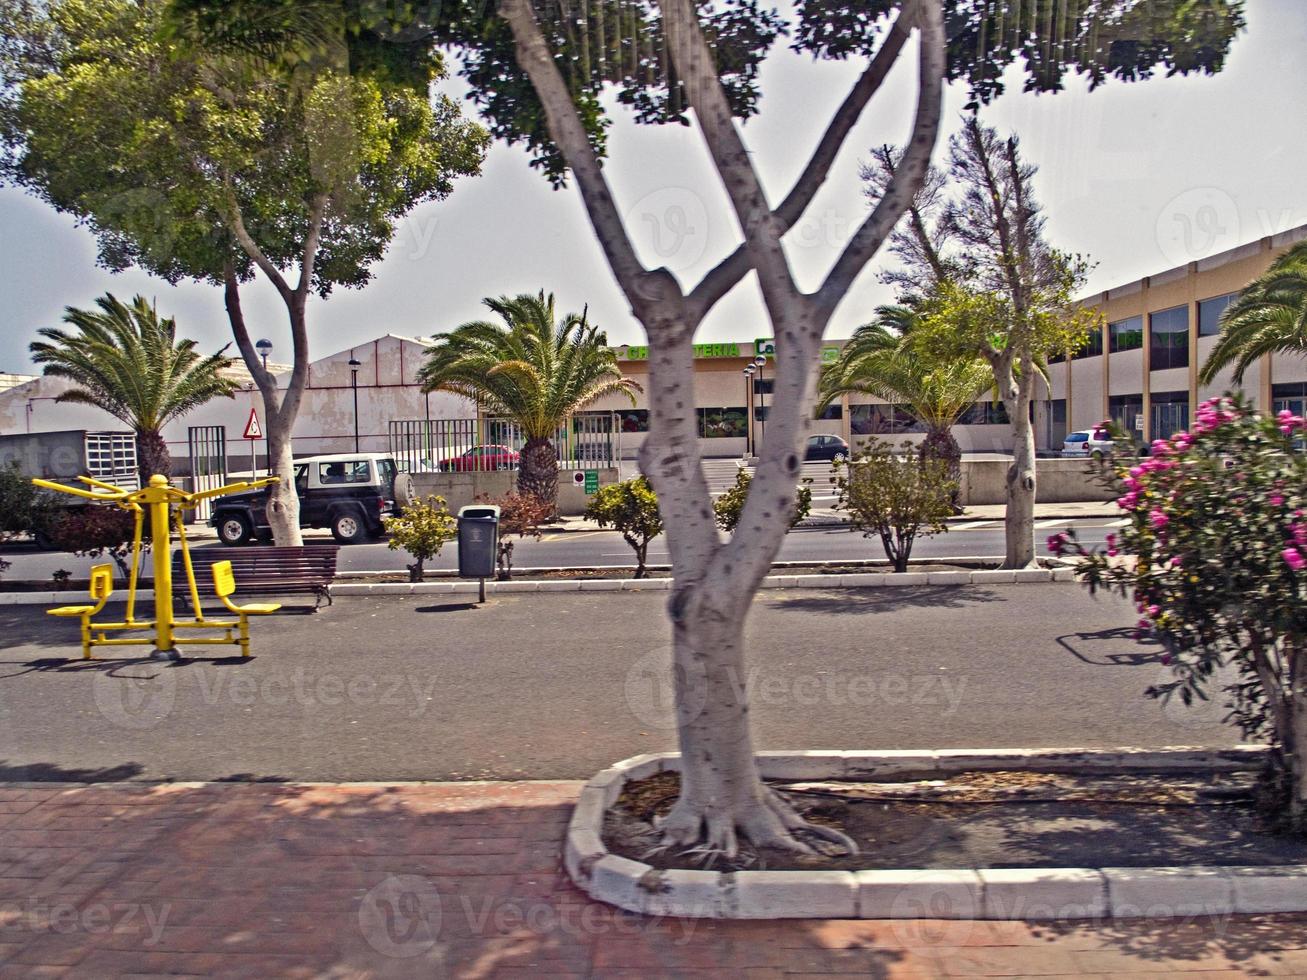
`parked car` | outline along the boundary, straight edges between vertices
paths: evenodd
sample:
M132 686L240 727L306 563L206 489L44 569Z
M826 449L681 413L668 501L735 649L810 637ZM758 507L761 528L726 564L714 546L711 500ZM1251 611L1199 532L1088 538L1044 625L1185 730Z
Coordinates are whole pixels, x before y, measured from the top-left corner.
M520 462L519 453L507 446L499 445L483 445L471 448L459 456L442 459L439 465L441 472L462 472L518 469Z
M328 527L338 543L347 544L381 536L384 532L382 517L392 515L416 498L410 476L398 473L395 461L390 455L375 453L316 455L295 461L295 487L300 500L300 527ZM210 522L224 545L232 546L243 545L255 538L267 539L271 536L266 511L270 487L216 498Z
M839 436L828 434L821 434L808 437L806 444L804 461L836 461L843 462L849 459L850 451L847 442Z
M1105 428L1097 427L1093 429L1073 432L1067 435L1064 441L1063 456L1100 458L1110 452L1114 444L1109 432Z

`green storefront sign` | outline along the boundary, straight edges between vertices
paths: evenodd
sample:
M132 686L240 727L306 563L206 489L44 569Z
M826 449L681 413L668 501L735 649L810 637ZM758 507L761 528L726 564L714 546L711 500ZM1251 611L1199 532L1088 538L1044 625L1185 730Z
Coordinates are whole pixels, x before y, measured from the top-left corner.
M700 344L694 345L694 358L735 358L743 356L740 351L740 345L736 343L715 343L711 344ZM648 360L649 350L647 346L628 346L626 360Z

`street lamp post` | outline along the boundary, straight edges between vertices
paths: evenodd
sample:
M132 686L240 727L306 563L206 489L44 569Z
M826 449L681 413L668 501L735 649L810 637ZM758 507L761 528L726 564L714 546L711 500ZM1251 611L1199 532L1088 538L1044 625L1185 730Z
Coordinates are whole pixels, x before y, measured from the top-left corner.
M758 371L758 389L760 408L760 436L765 438L765 417L766 411L764 381L764 368L766 364L766 357L760 353L754 360L753 364L755 365Z
M355 453L359 452L359 429L358 406L358 392L357 383L358 369L362 364L352 356L348 363L351 369L351 385L353 392L354 422L354 435Z
M263 370L267 371L268 360L273 348L272 343L266 339L259 339L255 345L256 349L262 359Z
M756 369L752 363L743 369L746 387L746 416L748 420L746 447L746 455L753 456L753 413L754 397L752 389L752 378Z

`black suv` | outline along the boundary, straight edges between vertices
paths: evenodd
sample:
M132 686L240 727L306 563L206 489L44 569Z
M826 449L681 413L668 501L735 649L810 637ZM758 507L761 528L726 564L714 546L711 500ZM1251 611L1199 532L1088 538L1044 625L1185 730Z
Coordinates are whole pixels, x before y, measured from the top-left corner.
M295 484L300 503L300 527L328 527L337 541L343 544L355 543L385 533L381 518L391 515L414 498L411 479L407 474L398 474L395 460L390 455L374 453L324 455L305 458L295 463ZM254 538L269 539L271 534L266 515L266 505L271 488L217 498L210 522L225 545L234 546L246 544Z

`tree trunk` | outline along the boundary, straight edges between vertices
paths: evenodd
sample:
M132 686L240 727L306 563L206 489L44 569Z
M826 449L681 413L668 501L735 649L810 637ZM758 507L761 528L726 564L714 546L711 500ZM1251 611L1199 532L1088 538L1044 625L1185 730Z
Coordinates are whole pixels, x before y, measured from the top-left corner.
M1005 360L1001 366L1003 374L998 377L1000 390L1008 393L1003 402L1011 421L1014 442L1013 461L1006 474L1005 551L1004 569L1023 569L1037 566L1034 537L1034 508L1036 497L1036 456L1034 430L1030 417L1030 394L1035 373L1032 363L1024 363L1020 377L1014 377L1010 361Z
M1307 644L1289 637L1284 640L1284 659L1288 676L1288 702L1289 730L1280 734L1288 769L1289 811L1292 828L1298 831L1307 830Z
M518 487L520 492L532 496L556 509L558 482L558 469L557 454L549 439L532 438L527 441L520 454L520 468L518 478Z
M265 397L265 412L269 414L268 431L269 465L271 470L280 480L270 487L267 508L267 516L275 544L280 547L290 546L297 547L303 544L299 520L299 502L294 483L294 465L289 426L276 424L276 415L269 411Z
M747 603L736 604L734 609L709 609L695 598L702 594L683 587L673 598L672 605L692 606L679 617L673 609L673 668L679 745L681 756L681 786L678 801L658 825L668 840L688 845L701 843L732 857L737 853L740 832L755 846L797 847L789 829L803 824L790 808L761 781L755 759L748 714L743 624Z
M647 543L639 545L635 545L634 548L637 565L633 577L635 579L643 579L646 575L646 567Z
M136 439L140 484L142 488L148 486L150 477L156 474L171 476L171 458L166 442L158 431L146 430L137 430Z

